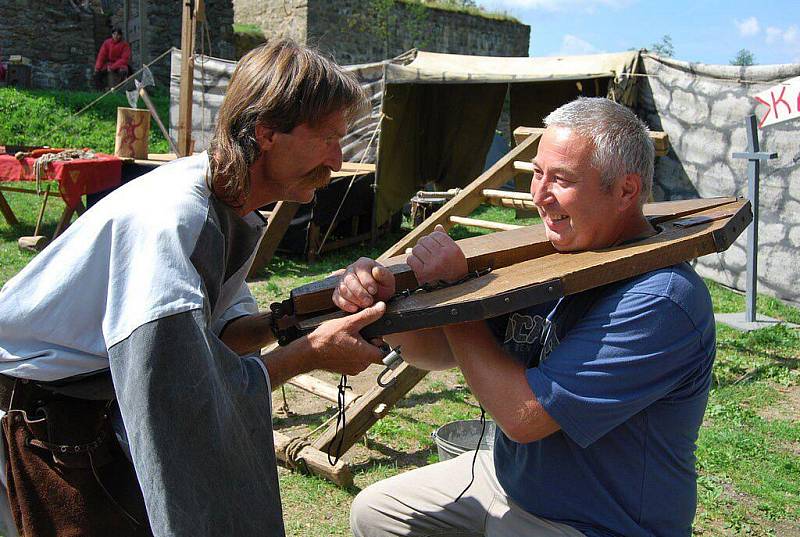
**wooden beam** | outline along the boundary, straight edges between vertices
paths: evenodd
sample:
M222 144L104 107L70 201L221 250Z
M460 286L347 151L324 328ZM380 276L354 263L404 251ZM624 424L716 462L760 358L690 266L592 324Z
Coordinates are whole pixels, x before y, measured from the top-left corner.
M538 224L513 230L467 238L456 241L467 259L468 269L472 271L491 267L495 269L556 252L547 239L542 225ZM291 291L290 296L291 308L298 317L324 312L333 309L331 298L334 289L338 282L338 276L333 276L298 287ZM655 224L678 217L735 202L736 198L726 197L706 199L683 200L645 204L644 213ZM395 275L397 290L414 288L418 285L411 269L405 262L408 254L405 253L384 259L382 263Z
M346 451L365 434L367 430L383 416L387 413L388 409L409 391L428 373L404 363L395 370L394 383L387 387L383 388L377 385L368 392L360 397L348 411L348 420L344 428L339 431L339 435L343 434L342 447L342 454ZM331 426L322 433L312 445L322 451L327 451L332 442L337 447L340 441L335 427Z
M524 210L525 211L534 211L536 208L533 203L531 194L523 192L509 191L489 189L485 189L483 192L487 202L492 205Z
M533 166L532 162L514 161L514 167L515 171L526 173L533 173Z
M268 221L265 235L260 244L254 260L251 266L248 276L250 278L254 277L258 271L265 267L270 261L296 213L299 208L300 204L296 202L281 201L276 204Z
M288 383L302 390L332 402L338 403L338 388L329 383L307 374L302 374L294 377L288 381ZM360 396L349 391L345 391L344 398L345 402L345 406L348 406Z
M486 229L506 231L522 228L523 226L498 222L489 221L457 216L452 216L448 219L451 223L460 225L477 227Z
M139 93L154 120L167 141L170 148L174 153L179 153L177 146L159 116L156 109L144 87L140 87Z
M309 472L329 480L338 485L345 488L353 485L353 477L349 467L346 463L340 460L332 467L328 462L326 454L311 445L298 444L299 440L283 434L278 431L273 431L274 445L277 458L291 467L304 464ZM297 453L290 453L296 449Z
M192 154L192 111L194 72L194 49L196 28L195 5L194 0L182 0L183 5L181 35L181 74L179 96L178 143L178 151L183 157Z
M618 281L726 249L753 219L748 200L738 200L731 203L682 217L660 224L661 232L651 237L631 244L598 250L562 253L557 252L494 270L488 275L470 280L459 285L411 295L390 305L382 318L360 331L365 338L377 337L399 332L482 319L495 316ZM301 333L308 333L327 320L349 315L340 311L299 322Z
M7 200L0 190L0 211L5 219L9 226L16 226L19 222ZM4 188L4 190L11 190L8 188Z
M508 153L434 213L420 225L390 248L377 260L381 261L404 252L406 248L414 246L419 238L430 233L437 224L441 224L447 229L451 227L450 216L467 216L483 202L481 191L486 188L496 188L502 185L516 174L512 164L517 160L529 160L534 156L538 147L539 136L530 136Z

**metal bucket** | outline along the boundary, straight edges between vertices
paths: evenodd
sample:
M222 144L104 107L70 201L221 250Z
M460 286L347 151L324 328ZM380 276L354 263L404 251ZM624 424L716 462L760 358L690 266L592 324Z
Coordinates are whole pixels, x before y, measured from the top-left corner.
M475 450L481 435L482 424L480 420L460 420L445 424L431 434L436 444L440 461L449 460L467 451ZM491 449L494 443L495 425L494 421L486 420L485 431L480 444L480 449Z

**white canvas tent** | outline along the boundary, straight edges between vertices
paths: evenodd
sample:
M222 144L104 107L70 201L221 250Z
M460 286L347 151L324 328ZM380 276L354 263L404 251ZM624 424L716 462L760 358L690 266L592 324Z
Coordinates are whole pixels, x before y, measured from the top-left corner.
M632 74L637 68L639 53L634 51L586 56L535 58L516 58L469 56L411 51L395 59L373 64L348 66L367 90L371 100L371 110L354 125L343 144L344 160L377 164L374 225L380 225L389 220L423 184L433 182L442 187L464 186L481 172L506 98L510 94L512 128L519 125L540 126L542 118L555 107L580 95L607 95L626 104L634 103ZM199 56L195 66L195 89L193 97L193 130L196 151L207 147L216 114L235 66L234 62ZM180 51L173 49L170 118L173 131L178 119L178 86L180 75Z

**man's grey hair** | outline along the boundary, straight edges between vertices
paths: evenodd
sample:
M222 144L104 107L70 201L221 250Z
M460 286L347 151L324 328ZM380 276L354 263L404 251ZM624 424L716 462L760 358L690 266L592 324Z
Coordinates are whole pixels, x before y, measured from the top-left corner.
M652 189L654 170L654 147L649 135L649 128L628 108L605 98L589 98L581 97L560 107L544 118L545 127L565 127L591 140L595 148L592 154L592 165L601 173L601 183L605 189L610 189L617 178L634 172L641 177L642 189L639 201L641 205L649 199Z

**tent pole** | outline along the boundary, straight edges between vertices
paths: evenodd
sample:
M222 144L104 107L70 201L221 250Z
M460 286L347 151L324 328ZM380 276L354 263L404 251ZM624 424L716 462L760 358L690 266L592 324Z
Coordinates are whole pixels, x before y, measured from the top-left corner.
M192 112L193 90L193 60L196 25L195 10L195 0L183 0L181 43L181 73L179 99L178 144L179 156L189 156L192 152Z

